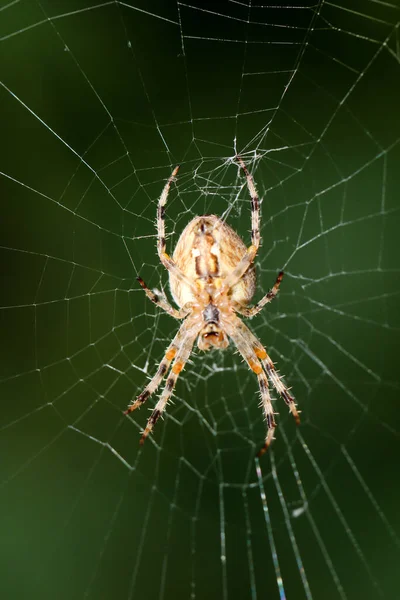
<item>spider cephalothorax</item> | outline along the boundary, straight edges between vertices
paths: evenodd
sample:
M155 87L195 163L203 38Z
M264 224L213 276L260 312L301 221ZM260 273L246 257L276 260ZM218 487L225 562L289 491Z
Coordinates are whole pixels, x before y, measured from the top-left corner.
M220 312L215 304L212 303L212 297L210 301L203 312L204 326L202 330L200 331L197 342L199 349L205 351L209 350L213 348L224 349L228 347L229 343L228 337L221 327L220 324Z
M186 226L177 243L172 258L166 253L165 240L165 206L170 186L180 167L175 168L160 197L157 210L158 252L161 262L169 272L170 290L179 310L172 307L164 297L160 297L147 288L142 279L138 278L140 284L150 299L172 316L184 321L166 352L153 378L139 396L130 404L126 414L141 406L150 395L155 392L170 367L170 371L163 391L141 437L142 444L163 412L172 393L179 374L190 356L195 340L200 350L226 349L231 339L250 368L258 377L260 393L268 428L265 444L258 454L265 452L273 439L273 433L276 426L270 395L267 375L288 406L299 424L299 415L293 398L277 373L273 363L261 343L236 314L251 317L259 313L264 306L277 295L283 275L281 271L272 289L253 307L248 306L254 294L256 282L254 262L260 243L260 221L258 196L252 177L242 159L236 157L245 174L251 199L252 217L252 244L247 248L239 236L223 221L215 215L207 215L196 217Z

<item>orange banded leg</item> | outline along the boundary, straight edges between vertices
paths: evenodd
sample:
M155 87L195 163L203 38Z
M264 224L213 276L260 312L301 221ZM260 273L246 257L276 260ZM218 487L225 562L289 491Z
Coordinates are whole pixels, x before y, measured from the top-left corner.
M156 373L149 383L145 388L134 401L130 404L128 408L124 413L126 415L140 407L157 389L159 386L169 368L172 359L168 359L166 355L160 363Z
M265 417L267 424L267 433L265 443L259 452L258 457L265 453L272 442L276 425L269 389L268 380L261 363L251 342L251 338L247 338L240 330L241 328L234 324L228 330L228 334L235 344L239 352L245 360L252 371L257 374L261 398L261 403L264 410ZM242 324L246 330L250 332L244 324L237 317L237 322Z
M157 421L162 415L169 400L173 392L175 385L180 373L183 369L190 355L197 332L196 330L195 334L189 335L185 338L177 354L166 382L162 393L147 423L140 440L140 444L143 445L145 440L152 431Z
M285 386L281 378L275 369L274 364L269 355L265 352L266 356L262 360L265 367L267 373L270 379L274 386L285 402L289 408L298 426L300 424L300 420L299 411L297 410L294 397L289 393L289 389Z
M262 363L273 385L288 406L298 426L300 423L299 411L297 411L294 397L289 393L289 389L285 385L275 369L274 364L267 352L258 339L241 320L237 318L237 328L244 339L252 346L257 357Z
M258 378L261 396L261 402L263 407L268 429L265 442L263 446L256 455L260 458L268 449L271 443L274 438L274 432L276 425L269 389L268 380L263 370L258 376Z
M169 367L172 361L175 357L178 351L179 346L186 329L186 320L181 326L175 337L169 346L164 357L160 363L156 373L146 387L132 403L128 407L124 414L128 414L138 408L156 391L168 370Z

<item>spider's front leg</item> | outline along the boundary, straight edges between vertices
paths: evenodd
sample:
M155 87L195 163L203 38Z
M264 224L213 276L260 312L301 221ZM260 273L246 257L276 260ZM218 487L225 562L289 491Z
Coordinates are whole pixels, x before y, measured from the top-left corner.
M265 417L267 424L267 433L264 445L257 455L260 456L266 452L271 443L274 438L274 432L276 425L269 389L268 380L253 346L250 342L242 333L239 324L242 324L239 318L235 318L233 322L226 323L225 327L228 334L235 344L239 352L245 360L252 371L257 375L261 398L261 404L264 410Z
M242 355L250 367L258 375L261 396L268 427L267 437L264 445L257 455L260 456L266 452L273 438L273 429L276 425L272 408L271 400L269 395L267 379L262 369L261 362L264 367L272 383L283 399L288 406L298 426L300 422L300 417L296 407L295 400L276 371L273 363L267 352L258 339L238 317L230 318L226 326L228 334L233 340Z
M253 349L256 355L263 365L269 377L275 388L284 400L293 416L298 426L300 422L299 410L298 412L297 410L294 397L289 392L289 388L286 387L275 369L274 364L264 347L258 339L244 323L237 317L237 328L241 335Z
M180 373L183 369L191 353L194 341L197 336L199 331L199 327L195 325L186 331L173 363L162 393L147 423L140 440L142 446L145 440L151 432L160 416L162 416L168 401L172 395L175 385Z
M164 356L159 365L156 373L148 384L135 400L133 400L124 414L128 414L138 408L156 391L168 370L169 366L176 355L184 337L186 330L186 322L184 321L168 348Z
M276 370L273 362L265 350L261 345L262 350L260 350L262 358L262 361L269 376L274 386L283 399L287 405L295 420L297 426L300 424L300 411L298 411L295 403L295 399L290 393L288 389L284 384L281 378L278 374Z

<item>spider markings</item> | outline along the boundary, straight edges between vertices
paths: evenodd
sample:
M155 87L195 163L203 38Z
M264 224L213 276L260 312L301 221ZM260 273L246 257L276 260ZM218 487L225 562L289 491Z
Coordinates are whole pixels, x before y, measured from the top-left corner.
M271 359L259 340L236 314L251 318L259 313L265 305L273 300L277 294L284 272L279 273L272 289L254 306L248 306L255 292L255 270L254 261L260 245L260 223L259 200L253 179L242 159L236 158L245 175L251 200L251 245L247 248L239 236L223 221L215 215L206 215L194 218L185 228L178 241L172 257L166 253L165 230L165 207L171 183L175 180L179 167L175 168L168 180L159 199L157 212L158 254L161 262L168 271L171 293L180 310L173 308L165 298L152 292L139 276L138 281L149 299L173 317L183 321L151 381L126 410L125 415L140 407L156 390L170 368L165 386L141 436L140 443L144 442L163 412L175 386L178 377L190 356L196 338L200 350L225 349L231 340L258 379L261 401L267 424L267 433L265 442L258 454L260 456L267 450L272 440L276 424L270 395L267 375L291 411L297 424L301 421L294 400L278 374Z
M219 312L217 308L211 303L209 303L206 307L203 312L203 316L204 320L206 323L210 323L217 324L219 321Z

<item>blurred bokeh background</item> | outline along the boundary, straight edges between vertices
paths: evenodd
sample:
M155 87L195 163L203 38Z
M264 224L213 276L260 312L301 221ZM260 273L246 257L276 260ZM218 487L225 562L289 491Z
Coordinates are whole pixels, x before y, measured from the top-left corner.
M2 598L150 599L276 599L372 600L397 597L399 588L399 279L400 101L399 6L397 2L273 3L144 0L101 2L86 0L22 0L3 4L0 24L2 41L1 320L0 504L2 519L0 586ZM303 422L297 430L281 399L275 401L278 425L274 446L260 461L254 457L266 434L255 379L232 348L223 353L194 353L177 386L173 402L142 449L137 442L155 398L128 418L122 412L152 374L178 324L149 303L134 279L139 273L149 286L168 291L167 277L156 256L155 220L157 199L175 164L182 165L177 183L171 188L166 222L170 252L187 222L197 214L218 213L249 243L250 205L244 179L233 159L240 152L256 180L262 203L262 246L257 260L258 278L257 300L272 285L279 270L286 270L279 297L249 324L268 349L299 403Z

